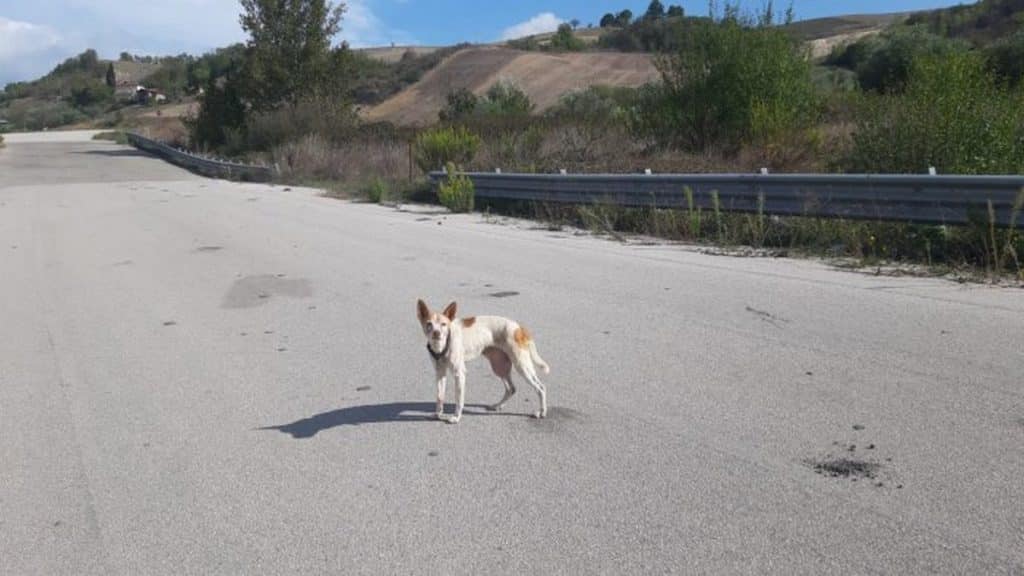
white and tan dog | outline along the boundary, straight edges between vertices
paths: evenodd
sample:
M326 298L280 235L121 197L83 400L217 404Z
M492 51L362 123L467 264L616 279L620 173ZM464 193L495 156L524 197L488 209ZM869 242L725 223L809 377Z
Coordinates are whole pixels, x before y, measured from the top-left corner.
M452 302L440 313L432 312L422 300L417 301L417 315L427 339L427 347L434 364L437 383L437 401L436 412L438 419L457 424L463 413L465 390L466 362L482 355L488 359L494 372L505 386L504 398L488 409L499 410L514 394L517 390L510 379L512 367L539 393L540 409L534 414L538 418L545 418L547 411L546 388L538 377L535 367L539 367L546 375L551 369L538 354L535 343L526 329L511 319L494 316L469 317L456 320L456 303ZM444 415L444 404L446 377L449 372L454 376L458 396L455 414L451 416Z

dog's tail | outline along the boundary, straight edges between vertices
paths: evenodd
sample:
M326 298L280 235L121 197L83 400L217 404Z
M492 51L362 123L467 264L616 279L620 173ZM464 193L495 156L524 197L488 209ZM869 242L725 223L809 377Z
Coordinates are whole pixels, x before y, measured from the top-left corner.
M529 352L533 363L539 367L545 375L550 373L550 367L540 356L538 352L534 341L530 339L529 346Z

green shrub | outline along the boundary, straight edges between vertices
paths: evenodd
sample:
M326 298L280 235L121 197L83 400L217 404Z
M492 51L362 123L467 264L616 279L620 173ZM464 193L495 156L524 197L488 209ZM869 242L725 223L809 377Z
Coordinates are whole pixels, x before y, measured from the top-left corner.
M1024 89L1011 90L1001 83L987 67L982 56L975 53L961 53L944 57L928 56L915 60L904 94L872 95L865 97L862 112L857 116L850 167L857 172L923 173L932 165L942 173L965 174L1014 174L1024 172Z
M858 81L862 89L888 93L901 91L906 83L914 60L925 55L944 57L967 51L969 47L965 42L945 38L931 33L923 26L896 28L879 36L866 38L834 51L825 62L828 64L854 70L857 74Z
M733 150L748 142L770 142L789 132L804 129L816 119L818 104L811 73L811 65L804 49L783 30L774 26L748 26L731 18L718 23L707 21L687 37L685 46L675 53L657 60L663 83L641 90L640 103L633 124L636 133L657 145L693 151L705 151L713 146Z
M463 127L446 127L425 131L417 136L414 146L414 157L418 166L425 172L439 169L452 161L462 165L469 163L475 155L481 144L480 138Z
M1002 78L1013 84L1019 84L1024 77L1024 29L1011 36L1004 38L987 48L986 56L992 69Z
M368 184L365 189L365 193L369 201L373 203L378 203L387 198L387 188L383 179L379 177L374 177Z
M560 118L569 118L585 120L621 120L626 116L626 112L635 104L638 91L632 88L596 85L585 89L571 92L562 96L558 104L546 112L548 116Z
M466 88L462 88L448 93L446 97L446 105L439 113L439 119L443 122L455 122L460 121L474 114L476 111L479 99L473 92Z
M310 96L293 103L287 103L274 110L251 114L245 123L246 149L266 151L286 143L296 141L307 135L316 134L331 142L341 142L352 134L357 122L353 108L346 103L332 98L316 96Z
M557 31L551 39L548 48L554 51L583 51L586 47L585 42L575 36L571 25L567 23L559 25Z
M87 119L85 115L65 101L38 101L31 99L14 102L7 111L7 117L13 126L26 130L34 131L59 127Z
M526 93L513 83L504 81L498 81L488 89L483 98L478 101L476 109L481 114L508 116L526 116L530 114L534 107Z
M441 183L438 190L438 198L441 204L453 212L470 212L474 209L475 192L473 182L467 176L458 174L454 163L449 162L446 166L448 175L446 181Z

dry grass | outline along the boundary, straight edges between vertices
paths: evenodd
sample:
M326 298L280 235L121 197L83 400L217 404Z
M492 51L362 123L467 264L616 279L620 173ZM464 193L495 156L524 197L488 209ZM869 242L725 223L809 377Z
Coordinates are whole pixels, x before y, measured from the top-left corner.
M135 131L146 137L180 147L187 147L189 142L188 131L180 117L139 116L124 123L124 127L130 131Z
M382 180L387 190L407 189L409 182L420 176L417 168L410 172L408 143L396 140L355 140L339 144L332 144L320 136L310 135L298 141L276 147L271 154L271 161L280 167L282 178L288 181L328 183L329 190L333 195L352 198L364 195L368 187Z
M564 94L597 84L636 87L659 78L650 54L598 53L557 54L519 51L500 47L481 47L462 50L446 59L416 83L380 104L361 111L365 119L372 121L386 121L401 125L425 125L435 123L449 93L464 88L482 96L491 85L501 80L513 82L525 92L536 106L535 111L540 112L556 104Z

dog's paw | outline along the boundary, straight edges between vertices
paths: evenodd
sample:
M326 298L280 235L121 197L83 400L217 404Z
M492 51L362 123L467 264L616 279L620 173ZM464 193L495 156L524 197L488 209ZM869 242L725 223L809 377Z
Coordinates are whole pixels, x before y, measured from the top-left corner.
M459 423L461 418L459 416L450 415L446 416L443 416L441 419L449 424L457 424Z
M538 411L533 414L534 418L538 419L542 419L546 417L546 413L542 411Z

